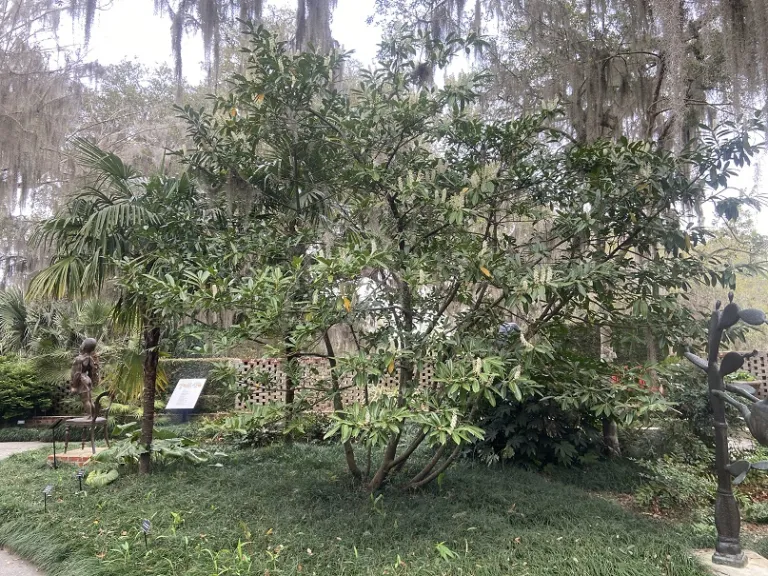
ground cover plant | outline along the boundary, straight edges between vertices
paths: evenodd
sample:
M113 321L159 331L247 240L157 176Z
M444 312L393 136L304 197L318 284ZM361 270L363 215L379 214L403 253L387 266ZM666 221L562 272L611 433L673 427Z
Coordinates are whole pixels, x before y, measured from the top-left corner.
M711 533L698 537L687 529L639 517L606 498L592 495L573 485L574 471L564 475L565 482L518 469L459 463L451 475L417 494L392 489L376 495L353 489L333 446L281 445L235 452L219 466L173 464L157 467L154 476L123 475L110 485L80 493L71 466L53 470L42 464L43 451L14 456L0 463L0 472L6 480L0 487L0 543L37 563L49 576L174 575L206 576L227 574L356 575L371 574L430 575L469 574L590 575L704 575L688 555L690 547L705 544ZM600 489L621 489L634 472L608 462L606 470L592 467L587 474ZM41 491L46 484L54 484L54 496L44 512ZM152 525L146 549L141 531L141 520L150 518Z

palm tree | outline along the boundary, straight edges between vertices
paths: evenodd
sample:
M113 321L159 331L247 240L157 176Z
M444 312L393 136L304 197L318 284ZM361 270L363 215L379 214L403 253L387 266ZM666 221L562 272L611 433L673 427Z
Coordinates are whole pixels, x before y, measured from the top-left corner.
M19 289L13 287L0 292L0 354L21 352L29 346L32 336L28 307L23 292Z
M88 141L77 138L74 142L79 163L91 171L90 183L55 216L41 223L33 238L33 243L51 248L55 254L49 267L38 273L31 281L29 293L32 297L81 298L100 293L118 272L118 263L124 259L134 259L150 252L144 232L162 222L159 210L170 205L161 197L178 189L178 181L160 176L144 178L114 154L106 152ZM118 289L119 299L114 315L119 322L142 333L144 355L143 368L143 411L141 443L147 448L140 461L140 472L148 474L150 467L154 408L161 327L142 298L125 289ZM144 258L144 266L153 267L152 258ZM188 179L182 179L186 186L191 186Z

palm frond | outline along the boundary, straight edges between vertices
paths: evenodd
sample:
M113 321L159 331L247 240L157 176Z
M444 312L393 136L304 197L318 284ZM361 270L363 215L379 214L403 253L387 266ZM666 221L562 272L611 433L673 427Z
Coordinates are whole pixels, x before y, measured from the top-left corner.
M133 343L118 350L116 355L109 360L103 367L104 374L102 380L107 389L115 394L117 398L129 403L139 398L143 388L143 356L138 341ZM167 387L168 379L162 367L158 365L156 384L158 390L162 391Z
M85 270L86 266L82 259L79 255L70 255L57 258L49 267L37 273L31 280L28 293L31 298L55 298L60 299L69 294L82 294L89 287L84 284Z
M123 162L117 155L103 150L95 144L84 138L74 138L72 141L76 150L75 157L81 165L94 171L95 175L95 184L93 188L100 191L104 186L129 197L132 193L131 181L140 179L138 173L129 165Z
M24 295L20 289L13 287L0 292L0 353L15 352L20 352L28 346L31 338L28 309Z

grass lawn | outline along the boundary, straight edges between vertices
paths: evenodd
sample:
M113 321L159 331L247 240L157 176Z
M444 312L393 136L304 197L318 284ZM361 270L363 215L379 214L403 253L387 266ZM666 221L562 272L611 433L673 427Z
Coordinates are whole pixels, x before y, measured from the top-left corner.
M126 472L112 485L78 494L72 467L51 470L44 464L45 450L18 455L0 462L0 543L38 564L49 576L168 575L210 576L223 574L294 575L549 575L588 576L704 575L688 554L690 546L711 544L711 535L695 537L689 529L634 515L611 501L576 487L579 474L593 487L610 488L611 482L622 483L622 475L602 467L587 473L570 473L560 481L516 469L491 469L462 462L448 473L441 485L414 495L391 489L374 498L349 484L339 448L299 444L233 452L220 466L176 464L159 467L149 479ZM152 529L147 550L140 529L142 518L152 519ZM53 483L54 495L44 513L42 488Z

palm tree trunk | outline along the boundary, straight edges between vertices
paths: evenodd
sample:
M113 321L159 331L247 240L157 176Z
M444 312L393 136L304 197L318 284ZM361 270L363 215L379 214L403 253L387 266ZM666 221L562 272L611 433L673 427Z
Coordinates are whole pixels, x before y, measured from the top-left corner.
M143 411L140 442L146 451L140 455L139 471L142 475L150 473L151 457L151 447L153 436L154 414L154 407L156 388L156 382L159 354L160 329L156 327L146 326L143 336L145 351L143 366L143 392L142 403Z

